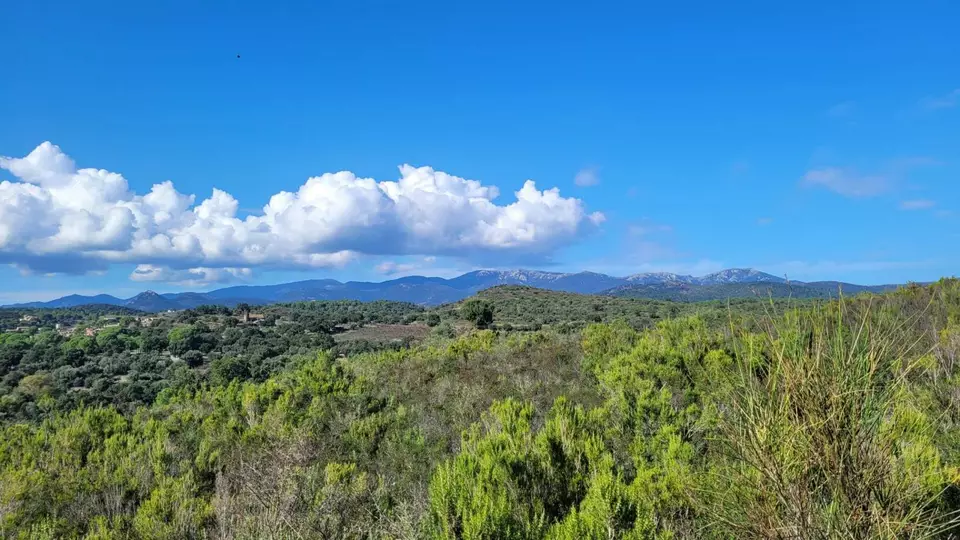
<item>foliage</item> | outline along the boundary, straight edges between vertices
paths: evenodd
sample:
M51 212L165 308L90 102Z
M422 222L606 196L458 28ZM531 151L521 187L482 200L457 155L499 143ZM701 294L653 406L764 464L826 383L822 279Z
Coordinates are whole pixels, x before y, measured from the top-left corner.
M396 321L412 313L418 316L424 309L417 306L388 302L365 303L345 301L290 304L263 308L266 318L245 325L241 317L254 308L239 305L236 313L220 306L205 306L169 315L149 315L111 306L85 306L80 308L0 310L0 319L13 329L26 326L27 330L0 333L0 421L21 420L39 421L54 411L70 411L80 405L112 404L128 414L138 406L148 404L166 388L194 388L203 381L224 385L234 378L262 381L287 366L295 358L335 347L333 333L343 330L337 325ZM339 346L338 353L408 347L411 340L395 342L374 341Z
M144 314L140 311L125 307L102 304L89 304L70 308L48 309L24 307L20 308L0 308L0 331L7 331L19 327L49 328L57 324L72 326L88 322L93 322L105 316L130 317ZM26 322L22 321L25 316L35 318L35 321Z
M895 538L936 536L944 524L947 508L939 501L953 477L936 443L935 411L924 407L925 383L935 367L921 351L913 351L910 336L903 334L896 319L870 311L861 313L840 304L830 310L795 313L758 347L742 346L727 386L719 387L718 399L729 411L720 418L718 436L726 443L711 454L710 475L714 485L708 497L714 515L740 536L759 537L772 530L797 538ZM845 318L854 317L852 326Z
M148 329L126 326L105 340L68 340L44 333L3 335L1 349L17 355L15 383L0 399L7 408L12 396L36 410L30 421L5 421L0 428L0 537L67 538L749 538L955 538L957 533L960 385L960 282L947 280L931 286L787 309L775 303L687 315L664 317L649 327L626 320L589 323L580 332L557 327L513 333L499 328L453 332L447 310L426 342L378 350L290 354L281 368L250 352L255 347L288 344L288 352L312 335L297 318L309 307L275 312L274 326L229 324L232 314L181 313ZM123 342L122 335L132 338L120 353L92 352L107 373L119 371L108 359L150 357L145 344L162 338L167 359L171 342L203 356L197 368L176 361L153 398L130 403L61 401L62 369L87 365L88 352ZM38 348L64 364L26 361L37 369L20 370L25 358Z
M538 330L546 326L556 327L559 331L576 332L593 323L624 321L635 329L648 328L663 320L696 314L712 325L725 325L730 317L754 317L765 314L769 311L779 312L788 307L803 305L811 301L753 298L695 303L682 303L658 300L585 295L539 289L523 286L498 286L480 292L476 298L489 303L493 310L493 316L499 326L509 325L511 329L522 331ZM469 300L436 308L436 312L445 320L460 319L460 310Z
M362 302L355 300L299 302L263 307L263 313L289 319L300 324L309 329L333 328L339 325L359 325L375 323L386 324L398 324L405 321L405 317L418 316L425 312L425 308L413 303L385 301Z
M473 324L479 329L486 328L492 324L494 318L492 305L488 302L478 299L469 299L460 306L460 314L461 318Z

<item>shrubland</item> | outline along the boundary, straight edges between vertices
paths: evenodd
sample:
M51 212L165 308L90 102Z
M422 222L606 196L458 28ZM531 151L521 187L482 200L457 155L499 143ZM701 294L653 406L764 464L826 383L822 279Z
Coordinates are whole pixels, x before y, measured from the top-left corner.
M892 293L797 305L759 301L750 305L665 307L646 323L626 317L562 320L562 308L542 303L539 331L506 330L503 325L512 312L487 296L493 320L471 306L463 312L484 324L451 324L459 307L437 310L430 337L416 344L338 356L325 344L304 347L275 368L255 374L232 354L202 357L194 383L161 385L154 398L130 402L60 402L37 381L19 379L16 392L34 392L37 414L7 418L0 431L0 535L12 538L798 538L955 538L957 531L960 443L957 433L960 375L960 281L945 280L928 287L908 287ZM638 304L604 304L622 299L603 299L597 311L636 310ZM312 335L304 325L291 335Z

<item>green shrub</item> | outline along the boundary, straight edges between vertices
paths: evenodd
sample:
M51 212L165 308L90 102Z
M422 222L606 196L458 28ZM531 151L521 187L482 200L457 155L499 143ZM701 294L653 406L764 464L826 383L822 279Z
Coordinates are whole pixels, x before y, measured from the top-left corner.
M934 538L956 522L941 498L954 480L936 444L936 411L927 409L915 386L931 368L903 334L902 322L880 308L858 312L854 307L836 303L831 310L796 312L774 327L764 349L740 349L723 392L716 395L725 412L719 416L719 442L711 448L708 478L703 496L720 529L739 538L768 538L775 531L787 538Z
M482 329L486 328L493 323L494 317L493 308L490 303L479 299L470 299L463 303L460 309L461 318L475 325L477 329Z

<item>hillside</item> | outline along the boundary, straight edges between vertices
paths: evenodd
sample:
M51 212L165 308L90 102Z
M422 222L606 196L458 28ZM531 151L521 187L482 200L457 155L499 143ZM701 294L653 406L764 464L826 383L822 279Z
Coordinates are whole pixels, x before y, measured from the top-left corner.
M516 328L538 328L543 325L566 323L581 325L588 323L624 319L632 326L639 327L648 326L653 322L679 313L680 305L654 300L620 298L555 291L524 286L504 285L482 290L475 297L489 302L493 306L496 325L510 325ZM447 318L455 318L461 302L438 307L437 311Z
M514 329L537 329L545 325L560 325L564 328L579 328L593 322L612 322L621 320L634 328L647 328L662 320L682 316L697 315L714 322L725 320L731 312L738 315L762 315L769 309L779 310L802 305L802 300L778 299L772 305L767 301L755 298L734 299L730 301L681 302L659 299L620 297L609 295L587 295L520 286L499 286L481 291L473 297L490 303L493 309L495 324L499 327L507 326ZM435 308L446 319L456 319L463 301Z

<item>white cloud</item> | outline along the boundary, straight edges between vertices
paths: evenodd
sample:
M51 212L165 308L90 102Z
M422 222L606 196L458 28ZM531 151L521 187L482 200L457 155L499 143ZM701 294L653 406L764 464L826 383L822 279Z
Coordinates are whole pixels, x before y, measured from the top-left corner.
M405 262L399 262L391 260L386 260L376 265L373 269L378 273L390 276L402 274L412 274L416 272L430 271L432 276L436 269L432 267L438 259L434 256L426 256L421 259Z
M587 265L587 269L615 276L626 276L640 273L659 272L669 272L683 275L702 276L728 268L724 263L708 259L698 259L700 260L680 261L644 262L631 263L624 261L609 264L602 262Z
M218 283L226 283L241 280L247 280L253 277L253 271L248 268L203 268L175 269L163 266L158 266L147 264L140 264L130 275L131 280L141 282L166 282L189 286L200 286Z
M411 272L419 268L418 265L410 263L399 263L392 261L384 261L376 266L375 269L378 273L386 275L392 275Z
M124 176L101 169L77 169L73 161L52 143L45 142L24 158L0 158L0 166L19 178L19 182L0 182L0 261L38 273L79 273L104 269L117 262L141 265L131 278L138 280L175 280L220 279L255 268L316 268L341 266L361 255L442 255L465 258L491 255L542 257L590 232L605 219L601 212L588 213L580 199L562 197L557 189L538 190L533 181L526 181L510 204L495 204L499 189L426 167L401 166L398 181L377 181L344 171L309 178L296 192L279 191L259 212L241 219L237 215L239 202L227 192L215 188L210 197L197 203L195 196L179 193L170 181L154 185L148 194L132 193Z
M935 206L937 204L931 200L905 200L900 203L900 208L903 210L922 210L929 209Z
M826 167L808 171L802 179L801 184L808 187L821 187L844 196L857 198L877 196L886 192L892 188L892 182L889 177L882 175L861 175L850 169L843 169L835 167Z
M907 177L913 170L924 167L936 166L941 164L938 160L924 156L913 156L890 160L883 164L879 172L869 175L860 173L852 168L846 168L827 166L812 169L807 171L799 183L803 186L824 188L846 197L855 198L865 198L878 196L897 190L902 187Z
M960 89L956 89L944 95L924 98L920 103L922 108L930 110L934 110L955 107L960 99Z
M758 218L757 223L758 225L763 226L769 225L773 223L773 219L769 217L760 217L762 218Z
M597 185L600 181L598 169L593 168L583 168L576 175L574 181L577 186L586 187Z

